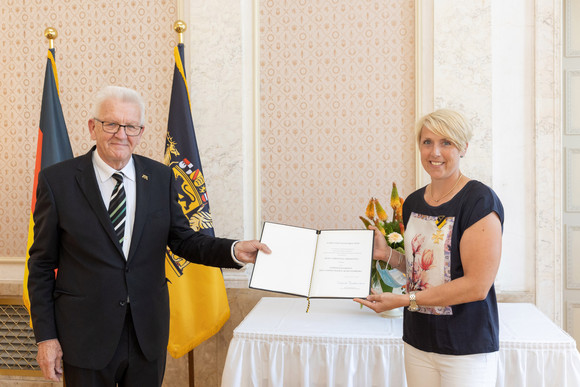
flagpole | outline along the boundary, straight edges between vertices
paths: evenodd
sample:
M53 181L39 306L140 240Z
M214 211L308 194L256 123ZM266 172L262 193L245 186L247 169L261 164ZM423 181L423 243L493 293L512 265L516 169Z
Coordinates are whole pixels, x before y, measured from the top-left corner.
M189 387L195 387L194 359L194 352L192 349L188 354L188 363ZM179 44L183 44L184 40L183 39L183 32L186 32L187 26L185 22L181 20L178 20L174 23L173 28L178 34L179 40Z
M56 29L51 27L47 27L44 32L44 36L49 40L49 49L53 49L54 47L54 38L55 40L58 36L58 33Z
M185 32L187 28L187 27L186 23L181 20L177 20L174 24L173 26L174 30L178 33L179 39L179 43L182 44L183 44L183 32Z

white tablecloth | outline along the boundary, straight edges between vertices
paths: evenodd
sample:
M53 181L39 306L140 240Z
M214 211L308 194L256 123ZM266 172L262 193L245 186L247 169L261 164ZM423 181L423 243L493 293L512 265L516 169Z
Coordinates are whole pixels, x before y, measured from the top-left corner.
M350 300L322 299L311 300L310 312L306 313L307 300L300 298L276 298L264 297L235 330L229 347L222 379L222 387L239 386L405 386L402 333L402 318L384 318ZM574 340L554 324L532 304L500 304L500 360L497 386L513 387L556 386L580 387L580 357Z

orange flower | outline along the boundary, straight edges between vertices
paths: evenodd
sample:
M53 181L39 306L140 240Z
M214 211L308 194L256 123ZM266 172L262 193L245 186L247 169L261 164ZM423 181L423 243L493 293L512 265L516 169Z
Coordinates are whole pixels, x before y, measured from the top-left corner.
M359 217L365 226L366 229L368 229L368 228L371 224L368 220L361 216L359 216Z
M393 187L391 195L391 206L393 209L393 220L401 222L403 217L402 212L403 206L403 202L404 202L403 198L398 195L398 191L396 185L397 184L393 182Z
M375 225L379 230L382 234L384 236L386 236L386 232L382 224L378 220L374 220L374 223Z
M395 220L401 222L403 218L403 208L401 204L395 211L394 221Z
M369 202L366 209L365 214L369 219L373 219L375 215L374 206L374 198L370 198Z
M400 207L401 205L400 199L398 193L398 192L395 181L392 185L391 200L391 206L394 211L396 211L397 207Z
M385 221L387 220L387 216L386 212L381 205L377 199L375 199L374 202L375 202L376 212L378 217L381 221Z

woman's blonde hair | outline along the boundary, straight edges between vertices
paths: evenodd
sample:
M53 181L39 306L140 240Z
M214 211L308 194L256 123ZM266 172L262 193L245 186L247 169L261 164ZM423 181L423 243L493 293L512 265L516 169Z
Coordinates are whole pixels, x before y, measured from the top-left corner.
M417 142L420 146L421 134L422 128L424 127L436 134L449 140L457 147L459 151L464 152L472 136L472 132L471 127L463 115L453 110L447 109L439 109L422 117L417 123L415 127L415 133Z

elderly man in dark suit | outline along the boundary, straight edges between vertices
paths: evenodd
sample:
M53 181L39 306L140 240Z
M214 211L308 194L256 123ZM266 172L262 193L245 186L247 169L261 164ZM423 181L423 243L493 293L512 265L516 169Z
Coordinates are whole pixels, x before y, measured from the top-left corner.
M160 386L163 379L169 330L169 303L165 267L166 245L176 254L193 262L216 267L239 268L244 263L254 262L258 250L269 252L268 247L255 240L237 242L233 240L210 237L192 230L178 202L172 172L167 166L147 158L133 154L144 130L144 104L140 95L132 89L109 86L98 93L93 116L88 122L89 132L96 145L85 155L60 163L41 171L38 178L37 199L34 215L34 242L30 250L28 285L34 331L38 344L38 362L47 380L60 380L63 368L67 386Z

